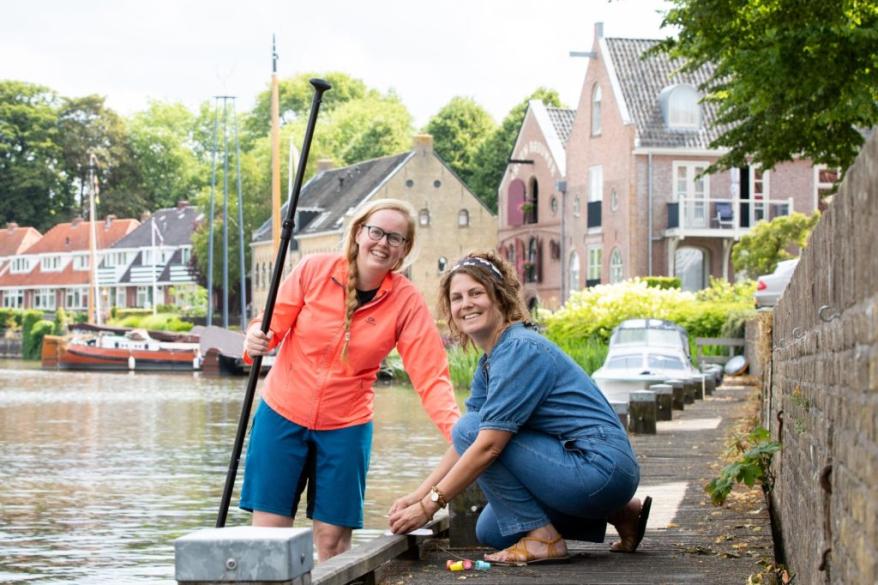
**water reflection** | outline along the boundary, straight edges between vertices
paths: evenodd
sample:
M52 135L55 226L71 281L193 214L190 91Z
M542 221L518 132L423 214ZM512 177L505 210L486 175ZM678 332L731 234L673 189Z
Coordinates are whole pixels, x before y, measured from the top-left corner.
M208 378L196 374L62 373L34 369L32 364L0 360L0 531L0 583L173 583L173 539L195 529L214 525L245 384L242 379ZM366 529L355 534L358 543L386 530L385 514L393 499L415 488L444 450L445 444L420 407L418 397L409 387L381 386L376 391L376 429L367 489ZM233 506L229 513L228 525L249 524L249 515ZM240 473L232 503L237 503Z

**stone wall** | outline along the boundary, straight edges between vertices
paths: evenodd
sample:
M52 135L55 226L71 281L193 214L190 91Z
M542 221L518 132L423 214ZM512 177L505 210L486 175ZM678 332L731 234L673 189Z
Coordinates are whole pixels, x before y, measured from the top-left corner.
M773 464L776 480L773 499L787 564L797 575L796 584L834 583L876 583L878 577L878 348L878 203L878 136L874 133L850 169L833 202L814 231L791 282L774 313L772 361L766 377L766 420L774 438L783 445Z

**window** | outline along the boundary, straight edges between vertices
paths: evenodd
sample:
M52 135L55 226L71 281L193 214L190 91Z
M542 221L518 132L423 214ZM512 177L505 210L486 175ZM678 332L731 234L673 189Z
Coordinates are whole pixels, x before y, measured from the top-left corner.
M553 216L557 215L558 207L558 201L557 197L553 195L550 201L550 208Z
M527 260L525 264L525 282L540 282L540 262L539 243L537 238L531 237L528 243Z
M817 208L822 211L826 210L831 202L835 191L835 187L840 178L840 174L838 169L832 169L828 168L824 165L817 165L814 167L815 177L814 181L815 187L815 200Z
M55 289L44 288L42 289L36 289L34 296L34 308L44 310L53 310L56 308L55 297Z
M117 287L116 290L115 306L121 308L125 308L127 304L127 287Z
M580 197L578 196L577 195L574 201L573 212L575 217L580 217L581 210L581 206Z
M3 306L6 308L20 308L23 306L24 292L22 289L7 289L3 296Z
M617 283L622 281L624 277L624 269L622 256L619 249L615 248L611 253L610 264L610 283Z
M765 200L769 197L769 171L765 171L760 167L751 165L749 174L750 178L750 186L749 190L750 196L753 201L752 208L753 217L749 224L754 226L756 222L770 219L767 215L767 208Z
M657 354L647 354L647 365L650 370L657 369L666 369L681 370L685 369L683 362L679 357Z
M618 210L619 205L619 201L616 189L611 189L611 195L610 200L611 210L614 211Z
M698 91L690 85L676 85L664 89L660 95L660 103L666 126L670 129L685 130L696 130L700 127L701 117Z
M589 202L602 201L603 184L602 171L602 166L594 166L589 168L588 174L589 188L588 198Z
M600 282L601 278L602 258L602 247L593 247L588 249L588 267L587 280L594 281Z
M570 255L568 264L569 284L569 291L572 292L579 290L580 286L580 260L576 251L573 251Z
M82 287L78 287L76 288L70 288L66 289L65 307L69 309L85 309L88 305L88 288Z
M607 360L606 369L641 369L643 364L643 354L629 354L627 355L621 355L613 357Z
M48 272L59 271L61 270L61 260L60 256L45 256L41 258L41 269Z
M440 256L438 259L437 264L438 272L440 273L444 272L447 266L448 262L447 258L444 256Z
M673 165L675 197L680 207L681 228L692 227L699 228L708 227L708 201L710 194L709 176L703 174L708 165L704 162L688 162L674 161Z
M539 185L536 178L532 177L529 182L529 188L525 202L522 207L523 217L524 224L532 224L538 222L539 192Z
M89 260L89 256L84 254L79 254L74 256L73 264L74 270L88 270L90 265Z
M136 293L136 307L143 308L151 308L151 287L142 286L138 286Z
M12 264L11 273L23 273L30 272L32 268L31 262L29 258L20 257L13 260Z
M595 82L593 89L591 106L592 104L591 117L591 135L596 136L601 134L601 106L602 92L599 84Z
M189 265L191 258L191 248L185 247L181 249L181 263L185 265Z
M419 226L430 226L430 213L428 209L425 208L420 210L419 215Z
M458 214L458 227L467 227L469 224L469 214L467 209L461 209Z

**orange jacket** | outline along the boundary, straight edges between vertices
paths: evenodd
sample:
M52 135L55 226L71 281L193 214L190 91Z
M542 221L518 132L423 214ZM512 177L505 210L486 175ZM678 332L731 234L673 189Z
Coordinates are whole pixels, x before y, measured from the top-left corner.
M450 381L446 354L441 339L422 296L406 278L396 273L388 273L372 301L358 308L353 315L346 363L340 358L343 345L347 263L339 254L318 254L305 257L282 283L279 289L270 327L273 334L271 345L281 344L277 357L262 387L262 398L275 410L291 421L310 429L329 430L366 423L373 418L373 385L382 360L396 345L424 409L449 442L451 428L460 416ZM261 322L261 315L250 323Z

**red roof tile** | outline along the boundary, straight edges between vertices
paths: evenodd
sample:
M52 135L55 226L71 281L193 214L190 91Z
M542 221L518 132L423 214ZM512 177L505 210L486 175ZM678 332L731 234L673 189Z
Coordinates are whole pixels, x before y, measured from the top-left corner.
M85 251L89 249L90 221L80 221L58 224L53 227L37 242L25 251L26 254L40 254ZM96 226L97 244L98 249L108 248L120 239L135 229L140 223L134 219L115 219L111 221L99 221Z
M41 238L41 234L34 227L20 227L14 224L8 224L7 227L0 229L0 257L4 257L13 256L21 253L28 248L33 245Z
M89 282L90 270L73 270L73 261L69 261L64 270L53 272L47 272L42 270L38 261L36 267L29 273L12 274L8 271L0 276L0 287L11 287L22 288L45 287L57 288L75 286L87 286Z

